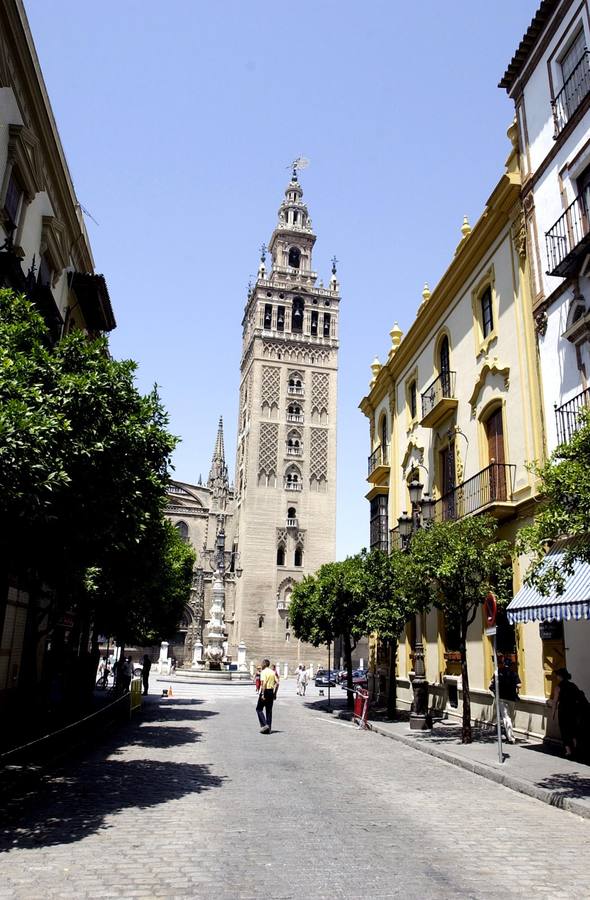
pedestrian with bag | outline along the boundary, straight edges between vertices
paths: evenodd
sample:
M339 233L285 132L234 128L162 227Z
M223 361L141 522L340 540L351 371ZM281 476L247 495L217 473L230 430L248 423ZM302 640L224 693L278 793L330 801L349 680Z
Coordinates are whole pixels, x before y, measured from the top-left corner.
M262 663L263 668L260 674L260 687L256 709L260 725L260 733L267 734L271 733L273 704L278 688L278 683L276 674L270 666L270 660L264 659Z

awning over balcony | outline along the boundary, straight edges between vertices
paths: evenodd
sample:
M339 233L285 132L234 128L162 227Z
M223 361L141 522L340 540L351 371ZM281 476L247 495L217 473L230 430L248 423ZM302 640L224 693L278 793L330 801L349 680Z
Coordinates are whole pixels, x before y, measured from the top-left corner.
M565 577L565 585L563 593L559 595L553 592L545 596L535 587L526 585L521 588L507 607L508 620L512 623L522 623L532 621L553 621L590 619L590 562L577 560L571 575ZM573 541L587 540L584 538L575 538L557 542L548 553L542 565L545 571L551 566L559 566L567 547L571 547Z
M114 329L116 324L106 283L103 275L97 274L75 272L72 278L72 288L80 304L87 328L92 331L110 331Z

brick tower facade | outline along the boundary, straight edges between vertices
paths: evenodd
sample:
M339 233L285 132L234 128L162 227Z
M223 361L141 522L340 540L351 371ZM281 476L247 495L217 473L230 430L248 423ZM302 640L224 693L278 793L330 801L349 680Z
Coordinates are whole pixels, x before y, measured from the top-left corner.
M293 584L335 558L336 498L336 414L338 347L339 288L334 260L329 286L325 288L312 268L312 252L316 239L295 168L268 247L272 262L268 272L264 245L256 281L249 291L244 313L236 471L236 542L243 574L236 586L235 611L230 639L233 653L240 640L246 643L248 659L257 662L266 655L273 661L290 664L326 662L326 650L300 643L290 631L289 604Z

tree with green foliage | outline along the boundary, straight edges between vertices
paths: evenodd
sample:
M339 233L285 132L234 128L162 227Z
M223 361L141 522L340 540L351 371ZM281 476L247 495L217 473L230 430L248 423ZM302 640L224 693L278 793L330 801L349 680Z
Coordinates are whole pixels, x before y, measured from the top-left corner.
M462 743L472 743L469 677L466 651L468 628L474 621L488 593L493 590L501 602L506 602L511 595L512 583L512 571L508 562L510 558L510 544L505 540L496 541L497 523L491 516L474 516L451 522L440 522L420 530L413 536L409 551L413 572L407 583L419 607L423 604L426 593L430 603L443 611L448 621L456 622L459 629L463 700L462 719Z
M316 646L326 643L333 643L336 637L342 638L347 676L347 700L349 706L353 706L352 653L359 638L366 634L366 600L364 590L364 559L360 554L342 561L324 564L313 576L308 576L294 587L289 608L289 614L295 636Z
M389 555L377 549L369 553L363 552L363 576L366 611L365 627L368 633L375 632L380 640L387 646L389 653L389 665L387 699L387 710L389 718L395 718L397 697L396 668L399 639L408 621L417 611L417 595L409 590L408 580L410 576L411 566L411 557L395 547Z
M3 604L9 575L18 575L26 584L30 597L22 680L34 683L39 636L52 630L64 612L75 611L74 639L87 647L90 630L98 620L112 625L114 636L129 636L170 627L173 612L179 609L179 593L189 598L188 557L163 521L171 453L177 441L166 429L167 419L156 390L144 396L135 387L135 362L112 360L105 339L90 340L80 331L72 332L52 347L44 322L27 299L5 290L0 291L0 555L5 569L0 573ZM171 614L161 617L167 607Z
M590 561L590 543L587 538L590 533L590 410L584 409L579 412L579 429L571 437L569 442L558 446L544 465L531 467L539 479L539 491L542 498L540 509L533 524L520 530L517 543L517 552L531 555L532 563L526 577L527 583L536 585L542 594L563 593L566 576L571 574L576 560ZM548 546L558 539L566 537L579 538L565 543L558 563L550 564L545 559Z

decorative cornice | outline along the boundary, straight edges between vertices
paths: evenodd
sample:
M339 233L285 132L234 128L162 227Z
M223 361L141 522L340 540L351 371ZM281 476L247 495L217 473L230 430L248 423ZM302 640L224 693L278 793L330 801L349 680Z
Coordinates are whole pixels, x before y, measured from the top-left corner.
M472 415L474 415L481 391L489 374L495 375L498 374L503 376L505 388L509 388L509 378L510 370L509 366L502 366L496 357L491 361L486 361L480 371L469 401Z

